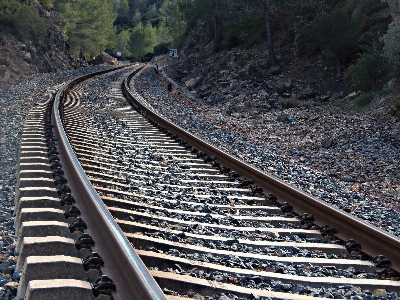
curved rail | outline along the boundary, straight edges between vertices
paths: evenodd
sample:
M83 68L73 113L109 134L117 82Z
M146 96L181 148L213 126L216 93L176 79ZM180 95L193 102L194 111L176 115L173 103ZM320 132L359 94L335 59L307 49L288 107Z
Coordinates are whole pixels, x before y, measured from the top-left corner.
M320 226L327 224L338 229L337 237L342 240L346 240L353 239L362 245L362 251L372 257L383 254L388 259L392 261L392 268L399 272L400 270L400 240L394 236L351 215L296 188L271 175L265 173L255 168L198 138L167 120L150 109L135 96L129 89L129 83L131 79L135 74L132 73L129 77L125 79L123 86L123 91L128 98L131 105L149 118L194 147L210 156L215 156L221 164L231 168L245 177L253 179L258 186L275 195L278 199L290 199L290 203L298 214L308 213L314 215L316 221L314 223Z
M101 74L106 72L102 71L97 73L89 74L67 82L57 93L53 109L53 118L57 136L61 162L62 162L72 191L79 191L74 196L83 214L92 218L85 221L89 226L86 232L90 234L97 243L93 248L102 255L106 263L102 270L103 274L109 275L113 280L117 288L116 292L112 294L114 299L166 299L162 291L154 279L150 274L140 258L111 215L90 182L76 157L65 132L59 112L60 102L63 96L70 87L92 76Z

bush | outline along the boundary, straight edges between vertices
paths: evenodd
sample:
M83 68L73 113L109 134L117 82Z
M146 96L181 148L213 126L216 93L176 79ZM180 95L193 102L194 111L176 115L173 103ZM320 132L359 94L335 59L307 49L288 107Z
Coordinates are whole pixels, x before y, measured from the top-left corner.
M154 48L154 55L157 56L169 53L170 43L163 43L156 45Z
M322 50L331 50L336 56L338 62L347 63L351 57L352 58L356 50L357 45L356 38L356 32L354 24L352 24L351 17L347 11L343 10L337 10L330 13L322 13L316 17L309 23L304 25L300 30L299 49L301 54L313 54Z
M355 103L358 108L362 108L367 106L372 101L374 96L372 92L368 92L368 93L361 94L357 99Z
M373 90L381 81L386 73L387 69L387 59L383 54L381 49L375 44L371 47L366 49L363 53L359 54L358 58L353 65L349 68L349 75L352 87L352 90L356 90L367 91Z
M388 31L387 34L383 36L384 48L384 55L386 56L390 63L393 68L393 70L396 74L400 74L400 42L399 44L400 36L400 23L398 22L392 26Z
M18 1L2 1L0 4L2 4L2 8L0 11L0 29L5 31L9 31L18 36L18 38L22 40L27 39L34 37L40 37L45 35L47 27L45 20L39 16L38 12L29 2L25 2L21 3Z
M228 50L238 45L239 45L240 41L239 38L239 34L236 29L235 27L231 27L228 31L224 33L224 35L221 45L223 49L228 49Z

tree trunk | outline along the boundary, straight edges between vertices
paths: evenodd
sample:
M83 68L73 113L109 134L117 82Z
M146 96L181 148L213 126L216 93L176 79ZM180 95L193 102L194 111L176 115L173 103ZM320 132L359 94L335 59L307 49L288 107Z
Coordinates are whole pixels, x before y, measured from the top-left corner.
M214 41L213 48L214 52L217 52L218 50L218 26L217 9L217 0L215 0L215 8L214 25Z
M269 17L270 11L270 0L266 0L266 22L267 38L268 48L270 59L270 63L272 67L276 66L277 64L276 62L274 50L272 37L272 33L270 21L270 15Z

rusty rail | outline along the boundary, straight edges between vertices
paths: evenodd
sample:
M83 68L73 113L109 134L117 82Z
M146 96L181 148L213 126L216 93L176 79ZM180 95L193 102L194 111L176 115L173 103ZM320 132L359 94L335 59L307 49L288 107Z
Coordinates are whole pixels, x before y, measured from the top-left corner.
M282 203L284 199L292 205L296 213L301 214L306 213L314 215L316 221L314 223L319 226L328 225L338 230L337 237L344 241L353 239L362 245L362 252L372 257L383 254L388 259L392 261L392 268L398 272L400 271L400 240L396 237L386 232L319 199L318 199L291 185L286 183L278 178L253 167L221 150L198 138L155 113L151 110L136 97L132 93L129 88L130 79L136 74L132 74L124 81L123 88L124 93L129 99L130 104L144 115L199 150L206 153L210 156L215 156L220 163L230 168L245 177L253 179L255 183L269 193L273 194L278 198L278 202Z
M104 71L97 73L89 74L68 82L60 89L56 96L53 111L53 118L57 136L61 163L63 164L69 184L77 203L88 226L88 230L84 230L94 239L95 243L91 250L98 252L103 258L105 262L105 266L101 268L102 273L108 275L114 282L116 286L116 292L112 294L114 299L166 299L162 291L154 279L148 271L146 267L109 212L101 199L94 189L82 168L69 142L63 127L59 111L61 100L71 86L90 77L104 73Z

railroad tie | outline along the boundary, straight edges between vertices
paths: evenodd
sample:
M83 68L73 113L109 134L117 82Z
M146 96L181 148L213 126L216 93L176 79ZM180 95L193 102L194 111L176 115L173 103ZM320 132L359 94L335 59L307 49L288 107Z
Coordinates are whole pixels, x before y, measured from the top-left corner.
M83 271L82 259L90 254L90 250L84 249L78 251L75 246L75 240L81 233L70 233L69 224L64 215L64 211L52 177L47 150L45 134L45 117L48 101L42 103L28 114L28 120L25 125L22 139L17 180L15 206L15 225L17 238L16 249L18 256L16 272L22 270L22 275L18 286L17 297L23 299L94 299L91 283L100 275L98 270Z

